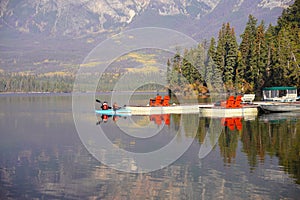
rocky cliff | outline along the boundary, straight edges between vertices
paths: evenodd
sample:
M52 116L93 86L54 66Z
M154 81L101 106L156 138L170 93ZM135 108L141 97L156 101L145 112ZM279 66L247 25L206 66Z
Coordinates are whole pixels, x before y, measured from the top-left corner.
M133 24L136 26L148 26L147 20L149 20L150 25L154 25L150 17L155 18L166 23L166 24L157 23L161 26L166 26L172 28L171 20L165 20L172 17L177 17L179 21L183 19L191 21L196 24L206 20L207 24L210 22L205 18L211 15L215 18L223 22L228 16L232 16L243 13L243 17L239 16L239 20L244 20L251 13L270 22L269 18L273 18L274 22L277 18L278 12L273 12L279 8L279 11L294 1L290 0L75 0L24 0L20 1L16 0L1 0L0 7L1 27L8 27L24 33L42 33L48 35L56 36L60 35L74 37L72 38L97 35L112 32L116 32ZM194 26L196 33L199 28Z

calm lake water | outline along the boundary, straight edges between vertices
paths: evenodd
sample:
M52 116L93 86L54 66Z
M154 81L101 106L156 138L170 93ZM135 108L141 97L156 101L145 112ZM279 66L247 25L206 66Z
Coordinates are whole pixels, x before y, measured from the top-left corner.
M201 146L205 140L208 126L212 123L221 124L230 119L212 118L201 118L197 115L134 116L130 117L119 117L115 123L111 117L105 123L100 116L92 118L94 126L109 131L107 137L116 145L127 150L139 152L148 152L162 147L167 144L175 137L178 145L184 142L192 140L191 146L180 158L170 165L161 169L147 173L129 173L118 171L100 162L86 149L77 132L74 123L72 113L72 97L68 95L26 95L0 95L0 102L0 180L0 199L218 199L299 199L300 191L300 113L292 113L265 115L244 119L234 119L235 127L224 127L213 149L205 158L200 160L198 154ZM158 130L158 135L148 138L148 142L123 134L117 124L127 124L133 121L139 125L147 124L152 128ZM183 134L178 134L181 130Z

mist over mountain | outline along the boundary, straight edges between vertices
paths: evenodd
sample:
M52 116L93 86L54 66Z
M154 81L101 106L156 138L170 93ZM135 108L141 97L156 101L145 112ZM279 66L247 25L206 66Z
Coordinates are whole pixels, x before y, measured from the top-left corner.
M21 1L15 0L2 0L0 3L0 49L1 53L0 60L1 65L0 69L7 71L19 70L28 71L43 69L41 71L48 67L55 68L60 68L67 64L79 64L89 51L104 39L123 30L140 27L146 27L153 26L173 29L184 33L199 41L203 39L210 39L213 35L215 38L223 23L229 22L236 30L237 37L241 34L248 19L249 14L254 15L259 21L264 20L266 25L270 23L276 23L277 19L281 14L283 9L294 2L293 0L108 0L25 0Z

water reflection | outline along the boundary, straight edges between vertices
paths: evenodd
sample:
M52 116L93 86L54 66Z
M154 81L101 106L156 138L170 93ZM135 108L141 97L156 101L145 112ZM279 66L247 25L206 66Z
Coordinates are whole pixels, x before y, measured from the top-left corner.
M298 198L300 190L300 160L300 116L272 115L263 115L253 120L238 119L238 123L233 119L209 118L197 118L193 115L170 115L168 119L164 116L144 116L132 119L137 125L144 126L148 124L162 131L160 135L152 140L153 147L145 147L141 141L129 139L129 136L118 135L111 125L118 123L128 123L129 118L119 118L115 123L110 117L107 123L102 123L97 126L93 120L94 127L103 126L111 129L111 139L122 147L133 151L137 150L146 151L159 147L175 137L178 142L187 138L196 138L191 146L183 156L170 166L154 172L143 174L124 173L112 169L98 162L83 146L76 132L72 119L70 97L20 97L0 97L0 125L1 129L0 152L0 195L1 199L126 199L214 199L218 198L257 199ZM204 142L208 131L211 124L224 125L213 151L203 159L199 161L198 154L200 147ZM185 124L183 134L175 134L180 130L183 123ZM234 129L227 126L234 121ZM171 128L178 131L170 132ZM209 138L213 141L217 138Z

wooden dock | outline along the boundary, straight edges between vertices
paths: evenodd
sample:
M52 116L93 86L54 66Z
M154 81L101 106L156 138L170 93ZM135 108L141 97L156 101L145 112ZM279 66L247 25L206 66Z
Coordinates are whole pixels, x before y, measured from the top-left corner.
M200 116L205 117L237 117L252 116L256 116L258 112L258 106L256 105L244 106L240 108L224 108L219 106L215 106L212 104L202 104L198 105L186 105L164 106L159 106L155 107L145 106L127 106L127 109L131 110L131 114L134 115L141 115L164 114L200 114Z
M127 106L127 109L131 110L131 114L134 115L143 115L162 114L198 114L199 112L199 105L177 105L173 106L159 106L155 107L145 106Z
M223 118L230 117L249 117L256 116L258 113L258 106L252 105L254 106L244 106L240 108L232 108L214 107L200 107L199 110L200 116L205 117Z

